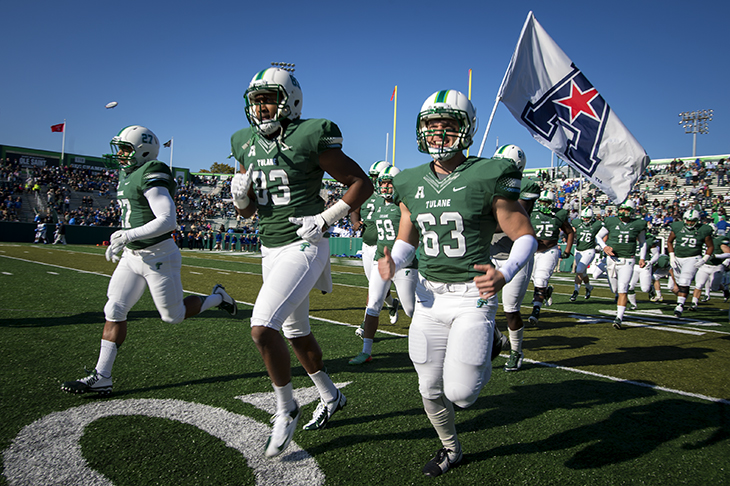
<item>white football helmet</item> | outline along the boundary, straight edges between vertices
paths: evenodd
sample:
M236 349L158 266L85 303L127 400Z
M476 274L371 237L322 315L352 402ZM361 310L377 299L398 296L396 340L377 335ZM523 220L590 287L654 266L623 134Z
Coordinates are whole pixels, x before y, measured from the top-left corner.
M629 199L620 204L617 210L617 213L620 218L629 218L633 216L635 211L635 205L634 201Z
M700 215L698 211L694 209L689 209L684 212L683 218L685 225L689 228L694 228L699 221Z
M378 178L381 172L392 165L389 162L380 160L376 162L371 165L369 171L369 175L373 183L377 183Z
M393 191L393 186L385 187L384 184L386 182L391 182L392 184L393 178L401 171L396 167L392 166L388 166L380 173L377 180L379 195L384 198L389 200L392 199Z
M555 193L549 190L544 190L540 192L540 193L537 201L535 205L535 209L545 214L550 214L554 205L556 198Z
M526 156L524 152L518 146L511 144L507 145L504 145L498 148L494 154L493 158L503 158L507 159L512 160L518 169L522 172L526 165Z
M274 133L281 127L281 123L284 119L293 120L300 119L303 99L301 87L295 77L287 70L276 67L272 67L259 72L254 76L244 94L246 104L245 109L246 117L253 128L261 135L269 135ZM273 120L259 120L256 115L256 104L253 99L254 94L261 91L277 93L277 111Z
M593 210L590 207L584 208L581 213L581 217L584 222L588 223L592 221L594 216Z
M473 142L473 137L477 130L476 110L467 96L456 90L437 91L426 99L417 117L417 144L420 152L430 154L435 160L440 161L448 160L456 154L468 148ZM455 142L449 146L443 145L436 147L430 146L427 141L427 137L433 136L436 130L428 130L427 125L428 120L445 118L455 120L458 125L458 132Z
M110 142L112 154L103 156L117 163L127 175L140 166L149 161L157 158L159 151L159 142L157 136L150 130L141 126L135 125L123 128ZM123 147L125 150L126 154L119 154Z

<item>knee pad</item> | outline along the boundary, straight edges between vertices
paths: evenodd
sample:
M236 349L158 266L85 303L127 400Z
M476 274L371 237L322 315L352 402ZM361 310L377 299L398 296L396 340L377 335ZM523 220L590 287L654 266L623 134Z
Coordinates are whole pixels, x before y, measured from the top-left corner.
M534 295L533 300L537 300L539 298L544 299L546 296L546 288L544 287L536 287L534 290Z
M126 321L129 307L121 303L108 300L104 307L105 320L113 322L119 322Z

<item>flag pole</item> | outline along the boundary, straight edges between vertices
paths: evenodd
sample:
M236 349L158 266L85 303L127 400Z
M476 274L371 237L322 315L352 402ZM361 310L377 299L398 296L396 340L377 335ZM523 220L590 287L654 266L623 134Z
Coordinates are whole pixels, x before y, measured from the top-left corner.
M494 116L499 102L501 100L501 96L498 95L496 99L491 113L488 122L480 147L477 157L481 157L487 138Z
M174 137L171 137L171 146L170 144L171 151L170 164L170 168L172 171L173 163L173 155L174 141Z
M66 119L64 119L63 129L62 146L60 165L62 168L64 159L65 145L66 125Z
M396 84L393 94L394 102L395 100L394 107L394 113L393 130L394 134L393 141L393 146L392 165L395 166L395 155L396 135L396 131L397 109L397 86Z
M472 69L469 69L468 84L468 100L472 101L471 100L472 82ZM471 149L467 148L467 157L469 157L470 150Z

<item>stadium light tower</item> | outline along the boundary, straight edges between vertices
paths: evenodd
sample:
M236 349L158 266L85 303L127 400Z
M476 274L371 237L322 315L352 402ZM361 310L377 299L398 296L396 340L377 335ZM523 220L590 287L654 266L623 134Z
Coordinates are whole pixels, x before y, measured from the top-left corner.
M707 134L709 130L708 122L713 120L713 109L707 110L700 110L688 112L683 112L679 114L681 119L679 123L685 129L685 133L693 133L693 149L692 156L696 157L696 150L697 134Z

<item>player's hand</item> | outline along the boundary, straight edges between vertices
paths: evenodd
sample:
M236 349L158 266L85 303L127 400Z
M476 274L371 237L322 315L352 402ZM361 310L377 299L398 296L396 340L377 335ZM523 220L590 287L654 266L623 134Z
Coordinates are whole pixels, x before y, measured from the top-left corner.
M126 244L129 243L129 238L125 230L118 230L111 235L110 240L110 244L105 253L106 260L116 264L121 258L118 254L123 250L123 249Z
M669 255L670 261L670 267L676 271L679 271L678 264L677 266L677 261L676 257L674 253L670 253Z
M644 259L640 259L639 262L639 266L640 268L644 268L645 267L647 263L646 262Z
M313 216L295 217L290 217L289 221L294 224L302 227L297 230L297 235L307 242L314 244L318 243L322 238L326 229L326 224L321 214L318 214Z
M489 264L485 264L483 265L475 265L474 268L480 272L484 272L484 275L480 275L474 278L474 281L479 292L480 298L487 299L496 294L506 283L504 275L493 266Z
M561 258L566 259L570 257L571 255L571 253L570 252L566 250L567 251L563 251L561 255Z
M696 269L698 269L704 265L709 258L710 257L706 258L708 259L702 258L696 261L694 265Z
M613 257L615 256L615 254L612 247L607 245L603 249L606 255Z
M378 260L378 270L381 278L385 281L389 281L393 278L395 271L395 264L392 258L389 248L386 245L383 250L384 254L385 255Z
M252 184L253 168L253 162L249 167L245 174L240 173L235 174L231 182L231 193L234 206L238 209L244 209L250 204L250 200L247 194Z

